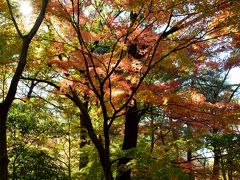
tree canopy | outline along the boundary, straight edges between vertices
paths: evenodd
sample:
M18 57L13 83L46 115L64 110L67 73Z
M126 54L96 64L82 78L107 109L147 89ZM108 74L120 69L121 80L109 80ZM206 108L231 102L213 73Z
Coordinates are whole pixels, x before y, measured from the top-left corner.
M90 1L80 0L55 0L29 1L5 0L0 3L0 141L0 179L104 179L108 180L151 179L232 179L240 177L240 161L239 120L240 116L239 91L240 83L232 83L230 73L239 67L240 22L239 17L240 3L236 0L152 0L148 1L136 0L94 0Z

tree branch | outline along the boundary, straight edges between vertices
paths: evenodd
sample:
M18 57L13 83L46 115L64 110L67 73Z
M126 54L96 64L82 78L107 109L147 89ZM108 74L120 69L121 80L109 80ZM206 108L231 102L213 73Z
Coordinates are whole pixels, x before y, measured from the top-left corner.
M15 28L18 34L22 39L23 37L23 36L19 28L15 18L13 14L12 7L9 1L10 0L6 0L9 11L11 18L11 19L13 22Z

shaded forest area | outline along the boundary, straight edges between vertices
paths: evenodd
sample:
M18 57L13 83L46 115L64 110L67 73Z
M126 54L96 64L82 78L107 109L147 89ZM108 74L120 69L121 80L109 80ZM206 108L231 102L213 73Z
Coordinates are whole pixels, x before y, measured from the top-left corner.
M175 179L192 180L196 179L229 180L239 179L240 175L240 114L239 93L240 81L234 82L231 72L238 70L240 63L240 0L90 0L1 0L0 6L0 180L14 179L33 180L51 179L122 180L171 180Z

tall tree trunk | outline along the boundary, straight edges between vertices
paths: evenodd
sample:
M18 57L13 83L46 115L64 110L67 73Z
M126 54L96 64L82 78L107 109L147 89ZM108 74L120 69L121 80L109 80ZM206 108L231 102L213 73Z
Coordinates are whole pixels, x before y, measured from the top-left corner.
M233 172L230 168L230 170L228 170L228 178L229 180L233 180Z
M87 165L89 161L88 157L88 153L82 150L83 149L86 144L88 143L87 140L87 132L86 125L83 114L80 114L80 149L83 152L80 154L79 163L79 170L83 168ZM85 101L85 103L83 103L86 109L88 108L88 98L86 94L84 97Z
M2 180L6 180L8 175L8 171L7 169L9 160L8 159L7 153L6 130L6 125L7 113L5 109L4 110L1 103L0 110L0 179Z
M213 167L212 180L218 180L219 178L220 164L220 157L221 159L220 155L220 151L218 147L214 146L214 151L213 149L214 157L214 162Z
M233 147L230 147L227 152L228 154L227 161L228 171L227 172L228 180L233 180L233 172L234 166L233 161L234 163L234 157L231 155L235 154L233 151Z
M213 145L214 162L213 166L212 179L213 180L218 180L219 178L220 164L221 156L221 152L218 146L219 145ZM218 134L219 130L220 129L214 128L213 129L213 135L214 135Z
M125 121L125 126L124 139L123 143L122 150L128 150L137 146L138 128L138 126L140 119L143 114L143 113L139 111L138 112L136 100L133 105L127 107L127 111ZM118 163L118 175L117 179L120 180L130 180L131 170L131 169L126 167L127 163L131 161L133 159L129 157L124 157L120 159Z
M190 170L189 174L188 172L189 180L194 180L194 174L192 166L193 165L192 162L192 153L191 144L189 144L189 148L187 150L187 160L190 166L189 167L189 172ZM190 124L187 123L187 128L186 135L188 139L192 139L193 138L192 134L192 130Z
M110 156L110 143L109 130L108 128L104 128L104 132L105 144L105 157L104 155L105 159L105 176L106 180L111 180L113 179L111 167Z
M81 113L82 118L81 119L83 122L85 127L86 127L89 137L95 146L97 150L99 156L100 162L104 172L105 178L108 180L110 179L107 179L109 174L109 170L108 168L110 164L111 166L110 160L106 161L106 158L109 158L109 155L107 156L106 150L100 138L98 138L98 137L94 130L92 123L91 118L89 115L88 110L85 105L78 96L77 92L73 89L71 89L72 95L70 98L75 104L79 109ZM107 132L104 132L104 136L105 134ZM112 176L109 177L112 178ZM105 141L106 143L106 140ZM107 163L109 164L106 164Z
M27 54L30 42L26 39L23 39L23 44L19 62L17 68L10 84L10 87L8 91L7 95L5 99L1 104L0 109L0 154L1 152L0 159L0 180L4 180L8 179L8 172L7 168L8 164L7 148L6 129L6 125L8 113L11 105L15 97L16 92L17 90L17 86L20 79L20 77L23 71L26 64L26 62Z
M72 158L71 151L72 146L71 135L71 123L72 117L70 117L72 116L68 117L68 131L67 129L68 133L67 131L68 137L68 141L67 139L68 143L68 174L69 180L73 179L71 177L72 170L71 159Z
M86 126L87 131L89 136L91 140L95 146L98 152L99 158L100 158L100 162L103 168L104 173L106 173L105 150L103 145L101 141L97 136L93 128L92 124L91 119L86 109L81 105L80 104L80 109L83 116L84 122L84 123Z
M187 160L190 165L190 170L189 168L190 171L188 175L189 176L189 180L194 180L194 175L192 167L192 150L189 148L187 152Z
M16 70L10 83L9 89L7 93L6 97L0 105L0 180L7 180L8 178L8 168L7 170L8 164L7 148L6 129L6 124L9 110L14 100L17 91L17 87L21 76L26 65L27 61L27 55L30 43L33 37L34 37L38 30L44 18L48 2L48 0L42 0L42 4L41 11L36 20L32 28L28 34L24 36L22 35L20 31L13 15L12 8L9 1L7 0L7 3L11 17L13 21L13 23L19 35L22 39L22 47L20 57L17 66Z
M87 143L87 132L85 123L83 117L82 113L80 116L80 146L79 144L81 152L79 160L79 170L85 167L86 167L86 166L88 163L88 156L87 152L86 152L83 150L82 150L85 146Z

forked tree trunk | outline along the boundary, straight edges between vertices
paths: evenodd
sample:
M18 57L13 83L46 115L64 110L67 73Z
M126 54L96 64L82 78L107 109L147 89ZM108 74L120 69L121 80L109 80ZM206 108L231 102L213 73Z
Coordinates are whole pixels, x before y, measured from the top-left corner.
M15 97L15 96L17 89L18 82L26 64L26 61L28 49L30 43L31 42L27 40L23 40L23 45L21 54L19 62L15 73L10 84L10 87L7 95L4 101L1 103L0 108L0 180L7 180L8 178L8 168L7 170L8 164L7 147L6 128L6 124L9 110L12 103Z
M85 104L79 99L77 92L73 89L71 89L73 97L70 98L75 104L79 109L81 113L81 119L83 122L85 127L86 127L88 134L89 137L95 146L97 150L102 168L103 168L104 174L106 180L110 180L112 179L111 164L109 157L109 146L107 146L106 145L106 138L108 138L108 136L106 136L107 132L104 132L105 138L105 147L103 144L100 138L98 138L98 137L94 130L91 119ZM107 147L108 147L108 149L106 148Z
M142 112L138 111L136 101L132 106L128 106L127 108L127 112L125 120L125 126L124 139L123 143L122 150L128 150L137 146L138 128L138 126L140 119L143 114ZM128 162L129 162L133 159L129 157L124 157L120 159L118 163L118 175L117 180L130 180L131 173L131 169L127 167L126 167Z
M27 55L29 47L30 42L37 32L44 18L48 2L48 0L42 0L42 4L41 11L36 20L32 28L29 33L25 36L22 35L19 29L12 12L12 6L11 6L9 1L7 1L7 3L10 13L12 19L14 23L14 25L19 35L22 39L22 47L20 57L17 66L16 70L10 83L8 92L6 96L6 97L2 103L0 103L0 180L7 180L8 178L8 168L7 170L8 164L7 147L6 128L6 124L9 110L14 100L16 94L17 88L19 81L27 62Z

